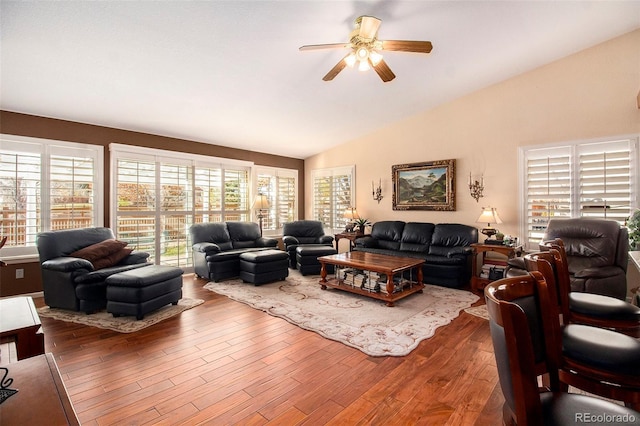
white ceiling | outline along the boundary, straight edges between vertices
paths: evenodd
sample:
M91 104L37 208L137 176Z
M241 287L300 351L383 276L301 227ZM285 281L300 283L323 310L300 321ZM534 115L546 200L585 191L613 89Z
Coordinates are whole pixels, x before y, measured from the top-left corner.
M640 1L239 1L90 1L32 2L2 0L0 4L1 52L1 109L119 128L298 158L305 158L389 124L640 27ZM383 83L375 73L346 68L331 83L320 80L345 54L343 50L297 51L302 44L346 42L355 18L361 15L375 16L383 20L378 34L380 39L430 40L435 47L430 55L385 52L385 60L398 77L390 83Z

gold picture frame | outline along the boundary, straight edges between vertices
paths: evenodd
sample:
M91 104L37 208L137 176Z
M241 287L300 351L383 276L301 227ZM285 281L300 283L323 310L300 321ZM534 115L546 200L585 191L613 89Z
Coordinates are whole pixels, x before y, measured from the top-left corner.
M432 161L427 162L396 165L392 166L393 198L393 210L423 210L446 211L455 211L455 159Z

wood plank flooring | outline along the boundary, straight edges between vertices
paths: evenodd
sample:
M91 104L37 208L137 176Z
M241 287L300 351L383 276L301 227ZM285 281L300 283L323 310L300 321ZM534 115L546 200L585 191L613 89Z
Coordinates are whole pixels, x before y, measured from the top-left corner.
M125 334L43 318L46 351L53 353L82 425L233 424L250 425L498 425L502 423L501 407L504 400L499 387L487 321L464 313L447 326L439 328L434 337L423 342L407 357L370 357L357 350L330 340L237 302L203 289L204 280L184 275L184 296L205 299L204 304L136 333ZM35 298L36 306L44 305L43 298Z

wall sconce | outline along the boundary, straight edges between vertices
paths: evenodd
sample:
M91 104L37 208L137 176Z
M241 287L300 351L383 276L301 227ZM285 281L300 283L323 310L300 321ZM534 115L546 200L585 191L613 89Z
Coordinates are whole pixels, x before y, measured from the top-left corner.
M378 203L379 204L382 199L383 199L381 185L381 180L380 178L379 184L377 188L375 188L373 180L372 183L372 193L373 199L377 201Z
M469 188L471 197L475 199L477 203L478 201L479 203L479 198L482 198L483 196L484 185L483 176L481 175L480 181L476 180L472 180L471 174L470 172L469 179Z

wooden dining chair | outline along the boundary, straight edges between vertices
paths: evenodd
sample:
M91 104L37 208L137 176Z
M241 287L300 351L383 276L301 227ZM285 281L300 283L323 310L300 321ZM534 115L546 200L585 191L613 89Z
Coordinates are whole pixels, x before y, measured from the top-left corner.
M640 307L613 297L596 294L572 291L566 251L561 238L544 242L540 247L544 250L556 250L552 259L548 259L554 268L557 290L562 315L565 323L575 323L610 329L635 337L640 337Z
M593 394L620 401L636 409L640 409L640 340L606 328L574 323L561 318L558 302L553 300L557 293L557 272L563 267L553 260L562 258L556 249L550 249L545 252L533 253L525 255L525 261L528 270L541 274L546 283L546 288L549 294L548 300L552 306L549 315L544 315L543 320L553 332L545 336L547 355L553 358L558 367L558 375L562 389L572 386Z
M548 291L543 275L537 272L533 272L526 275L503 279L490 283L485 289L485 298L490 320L490 331L496 359L500 384L505 400L503 407L503 424L524 426L531 425L566 425L579 424L585 413L600 413L603 417L603 421L595 424L611 424L606 421L614 416L624 416L628 418L640 419L640 413L626 407L595 397L558 391L557 389L539 387L537 377L542 368L553 375L557 368L554 356L543 356L546 351L544 335L553 331L543 324L543 319L552 306L548 298Z

